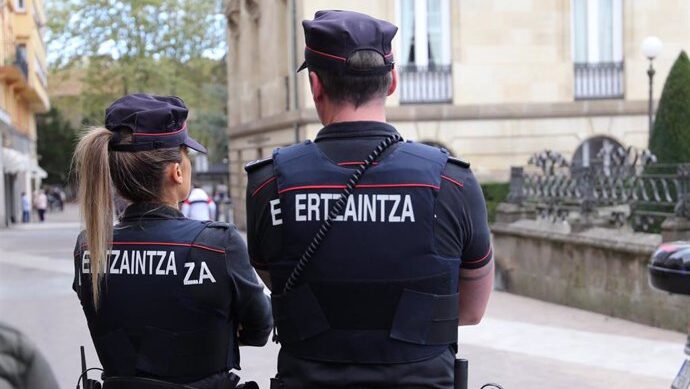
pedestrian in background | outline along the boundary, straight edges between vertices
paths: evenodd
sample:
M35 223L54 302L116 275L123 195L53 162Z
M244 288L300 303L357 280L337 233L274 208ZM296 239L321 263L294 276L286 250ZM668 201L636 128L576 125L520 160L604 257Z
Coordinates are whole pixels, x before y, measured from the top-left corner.
M55 205L50 209L53 210L56 208L60 211L64 211L64 201L65 197L64 193L60 187L56 186L54 186L51 190L51 196L53 200L52 203Z
M30 221L31 207L31 202L29 196L26 192L22 192L21 194L22 210L22 222L25 223L29 223Z
M205 190L194 184L194 188L187 199L185 199L182 205L181 211L185 217L195 220L205 221L212 220L217 220L216 215L216 204L211 197L207 194Z
M45 222L45 213L47 209L48 205L48 198L44 190L39 190L35 198L34 206L37 210L39 217L39 222Z

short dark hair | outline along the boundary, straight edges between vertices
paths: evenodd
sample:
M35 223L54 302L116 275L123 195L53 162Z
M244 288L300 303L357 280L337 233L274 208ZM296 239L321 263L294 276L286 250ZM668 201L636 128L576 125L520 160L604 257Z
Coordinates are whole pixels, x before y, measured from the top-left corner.
M379 98L386 97L387 93L392 81L392 74L389 72L383 75L363 75L340 74L329 70L312 68L310 70L315 72L323 85L325 94L331 99L337 102L347 102L352 104L356 107L363 105L374 99ZM372 50L361 50L354 53L348 60L349 66L356 69L367 69L384 65L384 57L379 53Z

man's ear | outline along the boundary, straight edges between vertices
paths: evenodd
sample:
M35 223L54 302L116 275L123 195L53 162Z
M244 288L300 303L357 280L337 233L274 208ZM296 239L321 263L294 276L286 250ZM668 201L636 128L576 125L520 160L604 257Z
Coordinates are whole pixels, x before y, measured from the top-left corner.
M397 88L398 78L398 76L396 68L393 68L391 72L392 80L387 92L387 96L389 96L393 94Z
M311 71L309 72L310 84L311 90L314 102L319 102L323 100L324 94L323 85L320 80L318 76L315 72Z

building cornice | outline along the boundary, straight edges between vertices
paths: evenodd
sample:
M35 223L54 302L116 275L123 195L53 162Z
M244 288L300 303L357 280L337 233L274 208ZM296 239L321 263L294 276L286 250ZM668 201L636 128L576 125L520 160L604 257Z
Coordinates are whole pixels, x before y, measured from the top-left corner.
M591 100L559 103L520 103L471 105L427 104L394 106L386 108L387 120L393 122L475 120L510 120L533 119L568 118L600 116L634 116L647 114L648 102L641 100ZM308 108L297 111L290 111L259 119L228 128L228 134L233 137L239 137L267 132L291 127L295 125L319 124L315 109Z

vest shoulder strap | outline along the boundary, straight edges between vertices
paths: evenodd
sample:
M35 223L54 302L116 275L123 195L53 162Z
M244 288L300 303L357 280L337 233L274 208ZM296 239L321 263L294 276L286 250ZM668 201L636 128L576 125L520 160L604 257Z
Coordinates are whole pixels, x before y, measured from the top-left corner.
M415 156L444 166L448 158L448 154L446 150L424 144L411 141L408 141L401 144L400 143L401 151L407 154Z
M194 239L193 243L205 246L217 250L224 250L225 239L230 226L228 223L210 221L206 221L204 227Z
M280 162L285 163L297 158L306 156L311 154L315 145L311 140L306 140L306 141L281 148L276 148L273 153L271 160L273 161L280 160Z
M263 166L265 166L271 163L273 159L273 157L269 157L262 159L253 161L248 163L244 166L244 168L247 173L251 173L257 170Z
M470 168L470 162L467 161L463 159L456 157L449 157L448 160L448 162L466 169Z

